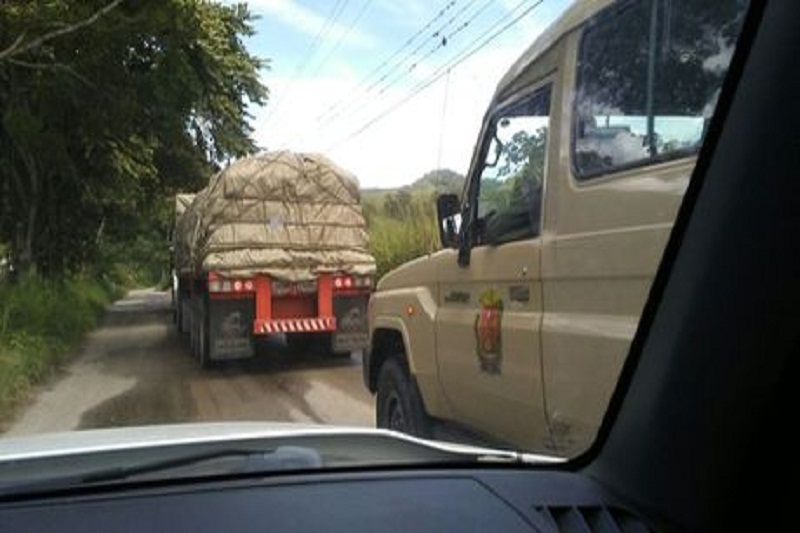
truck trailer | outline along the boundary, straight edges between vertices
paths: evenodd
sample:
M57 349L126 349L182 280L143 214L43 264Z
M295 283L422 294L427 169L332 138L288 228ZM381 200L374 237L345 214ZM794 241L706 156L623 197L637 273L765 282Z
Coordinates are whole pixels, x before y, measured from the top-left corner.
M291 349L320 344L334 354L347 355L368 346L367 303L374 284L375 260L368 252L368 236L360 202L359 186L355 177L323 156L282 151L264 153L236 161L214 176L177 220L174 235L174 260L176 276L176 322L179 330L188 333L192 353L204 368L226 360L254 357L257 337L284 334Z

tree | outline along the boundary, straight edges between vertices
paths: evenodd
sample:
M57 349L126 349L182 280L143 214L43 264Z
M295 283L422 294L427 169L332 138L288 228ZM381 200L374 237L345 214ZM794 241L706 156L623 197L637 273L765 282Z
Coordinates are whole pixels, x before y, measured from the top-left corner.
M246 52L241 38L252 33L251 16L244 5L224 6L202 0L145 0L117 2L94 0L57 0L45 3L23 0L0 3L0 180L0 242L10 243L17 266L56 276L92 262L104 235L127 237L152 210L153 202L182 189L198 190L221 161L256 151L247 120L249 104L263 104L269 94L258 78L266 63Z

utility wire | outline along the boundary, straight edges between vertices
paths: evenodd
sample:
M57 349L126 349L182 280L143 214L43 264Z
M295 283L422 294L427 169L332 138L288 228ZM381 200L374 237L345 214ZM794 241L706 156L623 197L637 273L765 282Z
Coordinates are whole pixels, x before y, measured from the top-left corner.
M445 30L471 7L478 0L471 0L455 13L441 26L435 30L428 40L424 41L413 51L392 67L397 68L401 66L403 62L410 58L425 46L430 39L441 39L422 57L415 61L404 70L400 72L384 85L376 94L378 98L389 89L411 73L421 64L442 48L446 47L452 40L456 36L467 28L489 7L494 4L494 0L488 0L481 5L465 20L448 35L444 34ZM358 104L360 109L365 109L364 98L369 96L369 91L375 87L379 82L386 79L391 72L390 70L379 80L371 85L360 98L356 94L351 104ZM348 105L340 112L329 116L326 120L322 121L320 125L324 126L337 118L345 111L354 105Z
M345 105L341 109L330 114L323 118L317 117L317 121L320 126L324 126L340 117L344 113L352 109L355 105L359 105L359 110L365 109L364 102L374 88L389 77L393 70L398 70L406 62L414 56L432 40L436 41L436 45L429 50L424 56L417 60L401 71L389 81L377 92L374 101L378 100L387 90L412 72L428 58L451 42L452 38L468 27L486 8L493 4L495 0L487 0L449 35L445 35L445 30L455 22L468 10L475 4L477 0L471 0L462 6L413 50L396 63L380 78L376 80L361 94L349 95L352 100ZM446 13L447 6L437 14L432 23ZM430 27L431 23L425 26Z
M334 45L320 62L317 67L313 72L310 77L313 78L339 48L342 44L344 40L352 31L374 0L367 0L362 4L361 8L356 16L351 22L343 33L341 33L337 41Z
M349 0L337 0L333 8L326 19L323 25L316 34L304 57L298 64L285 89L278 98L277 102L267 114L264 120L267 122L274 116L280 105L285 99L297 78L301 75L314 55L319 44L336 21L347 4Z
M362 133L403 105L447 74L453 69L472 56L510 28L526 15L545 1L538 0L475 47L463 53L441 67L428 78L422 82L410 93L385 110L365 123L349 135L326 149L326 152L348 142ZM474 44L508 17L504 17L496 22L483 34L473 41ZM523 0L512 9L512 13L523 5L527 0Z
M442 108L442 114L440 124L440 136L438 145L437 162L437 172L440 173L442 166L442 157L444 141L447 109L449 91L450 73L450 69L446 71L443 103Z
M418 37L427 31L455 5L457 0L449 0L424 26L407 39L401 47L396 50L387 58L378 65L358 84L352 90L348 91L347 95L338 101L317 117L317 123L321 120L332 113L336 112L344 104L349 104L345 107L350 107L352 95L356 95L361 91L368 92L363 88L371 83L374 76L380 73L382 69L413 44Z
M412 72L421 64L442 48L446 47L452 40L456 36L468 27L487 8L495 3L494 0L488 0L474 12L470 18L464 21L454 30L448 35L444 35L443 31L448 25L452 23L457 15L450 19L442 28L434 34L434 37L441 37L437 44L430 49L426 54L416 61L381 88L378 94L383 94L386 90L395 85L401 80ZM469 3L470 6L475 0ZM459 14L464 11L463 9Z
M441 35L448 25L452 23L453 19L457 17L461 14L472 4L477 0L471 0L466 5L461 7L458 12L451 17L451 18L438 28L425 40L418 44L414 49L401 59L380 78L377 80L367 88L367 92L369 92L382 82L386 80L393 70L399 69L405 62L415 56L419 51L425 47L428 41L435 40ZM456 2L451 2L446 9L439 13L443 16L452 6Z

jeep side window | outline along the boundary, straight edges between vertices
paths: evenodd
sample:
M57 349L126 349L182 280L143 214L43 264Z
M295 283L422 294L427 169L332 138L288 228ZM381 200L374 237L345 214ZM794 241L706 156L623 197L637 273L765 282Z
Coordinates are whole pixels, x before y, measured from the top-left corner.
M478 187L477 210L479 229L477 233L478 244L495 244L533 237L539 234L540 226L542 185L544 178L550 103L550 87L544 87L522 101L500 111L490 125L489 134L490 143L486 150Z
M611 11L587 25L582 38L578 61L578 78L574 118L573 163L578 179L586 179L615 170L693 154L699 149L730 61L747 3L741 0L643 0Z

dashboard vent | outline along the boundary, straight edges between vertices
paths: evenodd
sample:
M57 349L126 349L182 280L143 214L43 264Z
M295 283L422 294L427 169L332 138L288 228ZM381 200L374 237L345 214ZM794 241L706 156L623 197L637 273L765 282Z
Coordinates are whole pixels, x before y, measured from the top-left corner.
M583 507L567 506L537 506L536 510L546 525L548 531L560 533L652 533L651 529L635 516L623 510L599 506L587 506Z

